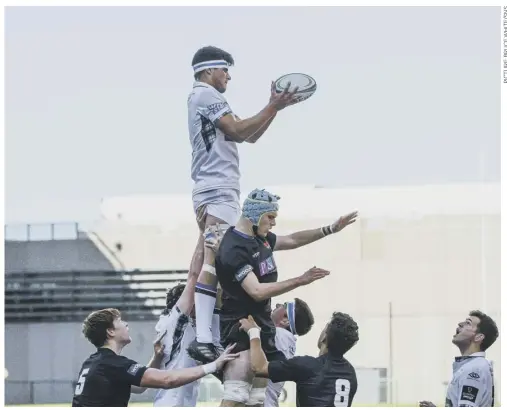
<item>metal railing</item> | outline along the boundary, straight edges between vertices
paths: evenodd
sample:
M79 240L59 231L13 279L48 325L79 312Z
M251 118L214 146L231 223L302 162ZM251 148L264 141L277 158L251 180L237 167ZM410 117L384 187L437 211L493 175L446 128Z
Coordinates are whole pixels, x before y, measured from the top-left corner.
M21 224L10 224L4 225L4 240L9 241L24 241L51 240L69 240L81 238L82 232L86 231L85 224L81 224L76 222L62 222L58 223L43 223Z
M121 310L128 310L131 320L138 320L150 319L159 314L165 306L165 292L167 288L181 282L185 282L188 274L186 270L175 270L171 271L139 271L119 272L115 271L93 272L74 271L70 272L51 272L5 273L5 322L80 321L84 313L114 305Z

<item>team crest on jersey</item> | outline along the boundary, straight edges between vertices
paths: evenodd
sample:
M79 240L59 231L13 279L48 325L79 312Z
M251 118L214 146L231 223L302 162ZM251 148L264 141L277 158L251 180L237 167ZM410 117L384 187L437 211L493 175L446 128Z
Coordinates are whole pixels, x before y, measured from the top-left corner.
M272 256L269 257L259 263L259 267L260 275L263 276L270 273L274 272L277 268L274 260Z

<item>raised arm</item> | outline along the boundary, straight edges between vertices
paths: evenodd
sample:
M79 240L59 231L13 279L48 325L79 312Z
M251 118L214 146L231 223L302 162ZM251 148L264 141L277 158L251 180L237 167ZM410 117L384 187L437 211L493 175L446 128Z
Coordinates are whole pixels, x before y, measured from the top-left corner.
M161 342L167 332L167 330L158 335L154 343L154 353L152 357L146 367L155 369L159 369L164 355L164 351L165 345ZM146 389L146 387L142 387L133 385L131 387L131 392L137 394L143 393Z
M290 83L283 92L277 93L273 82L271 88L271 97L269 103L259 113L252 117L242 120L238 120L232 113L223 116L217 122L217 126L227 136L236 142L240 143L247 141L254 144L264 133L271 123L278 112L288 106L297 102L295 95L297 91L297 87L289 92Z
M323 227L308 230L300 231L284 236L277 236L277 240L274 249L276 251L295 249L308 244L312 243L329 235L334 234L339 232L347 226L355 222L357 217L357 212L353 212L341 217L331 225Z
M228 347L216 361L205 365L188 368L173 370L161 370L150 368L145 371L140 382L140 386L146 388L157 388L170 389L179 387L188 384L205 376L214 373L218 370L221 370L226 363L233 360L238 357L239 354L234 354L230 353L235 346L233 345Z
M268 362L261 345L260 336L260 328L255 322L251 315L246 319L240 319L240 329L248 333L250 341L250 357L251 369L256 377L262 377L267 378L275 382L294 381L296 382L302 380L307 379L311 372L312 362L314 363L315 359L308 357L294 357L290 359Z
M298 287L310 284L311 283L328 275L330 272L319 268L313 267L302 275L294 278L279 282L267 283L260 283L257 278L251 266L247 265L238 271L236 275L236 280L241 283L242 288L256 301L262 301L288 292Z

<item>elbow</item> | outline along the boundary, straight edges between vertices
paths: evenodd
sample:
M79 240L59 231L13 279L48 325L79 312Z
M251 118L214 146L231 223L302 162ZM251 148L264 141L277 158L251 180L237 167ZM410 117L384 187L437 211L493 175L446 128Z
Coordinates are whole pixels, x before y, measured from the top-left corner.
M259 289L255 289L255 291L250 295L256 302L260 302L266 299L266 297L263 292Z
M248 142L248 139L252 136L250 135L246 135L244 131L243 133L241 130L234 128L236 129L230 129L225 132L226 136L233 140L234 142L238 143L242 143L246 141Z

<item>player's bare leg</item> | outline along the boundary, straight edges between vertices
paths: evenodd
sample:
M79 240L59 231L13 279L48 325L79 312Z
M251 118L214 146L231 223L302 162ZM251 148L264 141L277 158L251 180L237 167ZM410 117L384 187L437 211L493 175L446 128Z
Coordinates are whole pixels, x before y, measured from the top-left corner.
M217 299L217 288L218 282L215 271L215 252L218 247L222 235L228 225L222 220L211 215L207 215L206 222L206 229L204 235L204 255L202 268L198 277L195 289L196 338L190 345L188 349L189 355L195 360L202 363L208 363L217 359L221 352L221 346L213 343L212 323Z
M224 397L219 407L245 407L249 399L254 375L251 369L250 360L250 350L239 352L239 357L225 366L224 371Z
M268 383L268 379L264 378L255 377L253 380L248 402L246 403L246 407L264 407L264 402L266 394L266 390Z

